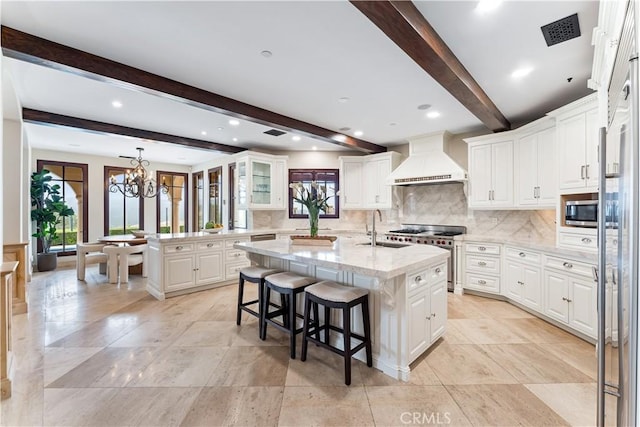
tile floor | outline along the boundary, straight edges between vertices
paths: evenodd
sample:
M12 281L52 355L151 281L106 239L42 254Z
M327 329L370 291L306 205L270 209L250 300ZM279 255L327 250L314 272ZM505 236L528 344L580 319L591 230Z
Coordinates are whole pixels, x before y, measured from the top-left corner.
M508 304L469 295L449 295L448 333L438 344L416 362L409 383L398 382L355 360L351 387L344 386L341 359L335 354L311 347L307 363L289 359L286 337L271 327L267 341L258 340L256 319L246 314L241 328L235 325L236 285L159 301L146 294L143 280L133 276L130 285L109 285L95 268L87 270L87 283L75 281L75 270L59 270L53 273L37 273L30 284L30 313L14 316L13 337L16 358L12 397L0 404L0 423L4 426L141 425L145 426L196 425L296 426L301 425L400 425L567 425L586 426L594 424L596 360L593 346Z

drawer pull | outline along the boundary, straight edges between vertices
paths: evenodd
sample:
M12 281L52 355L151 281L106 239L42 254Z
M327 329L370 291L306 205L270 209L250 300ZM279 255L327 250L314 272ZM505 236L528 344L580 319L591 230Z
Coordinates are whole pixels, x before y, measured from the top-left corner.
M581 241L586 244L590 244L592 241L592 239L588 238L584 237L586 238L582 238Z
M527 256L526 255L524 252L520 252L519 255L519 256L523 258Z
M567 262L563 262L563 266L568 269L574 268L573 267L573 265L572 264Z
M439 267L435 269L435 273L438 274L440 274L442 271L443 270Z
M524 282L520 281L517 281L518 284L523 285L524 285Z
M183 246L177 246L174 248L178 251L182 250L183 248Z
M484 280L478 280L478 284L483 285L485 285L487 282Z
M416 284L420 285L424 283L425 282L422 278L421 276L416 276L416 278L414 280Z
M240 253L236 253L232 256L238 257L242 255Z
M478 265L482 267L486 266L486 262L482 261L481 261L477 263L479 264Z
M206 246L209 248L213 247L215 245L212 243L208 243Z
M478 247L479 252L480 251L484 251L482 252L486 251L486 247L482 246Z
M241 242L239 240L235 240L234 243L234 244L238 244Z

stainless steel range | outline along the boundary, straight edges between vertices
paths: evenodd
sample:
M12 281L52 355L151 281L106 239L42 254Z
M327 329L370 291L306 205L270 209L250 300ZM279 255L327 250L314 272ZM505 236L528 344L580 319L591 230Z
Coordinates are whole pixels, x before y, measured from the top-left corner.
M384 234L384 240L392 242L411 244L422 244L433 245L450 250L450 256L448 262L448 290L453 292L455 280L455 266L456 264L453 237L459 235L466 233L466 227L462 226L447 226L435 225L413 224L402 224L402 228L397 230L392 230Z

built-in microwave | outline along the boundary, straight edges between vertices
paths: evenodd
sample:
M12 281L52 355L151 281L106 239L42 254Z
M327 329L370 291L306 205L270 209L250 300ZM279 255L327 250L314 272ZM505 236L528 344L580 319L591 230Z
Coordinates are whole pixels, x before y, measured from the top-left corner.
M591 228L596 228L598 224L598 200L565 200L564 205L564 225L569 226ZM618 205L616 199L611 199L606 202L605 214L606 216L606 226L616 228L618 221Z

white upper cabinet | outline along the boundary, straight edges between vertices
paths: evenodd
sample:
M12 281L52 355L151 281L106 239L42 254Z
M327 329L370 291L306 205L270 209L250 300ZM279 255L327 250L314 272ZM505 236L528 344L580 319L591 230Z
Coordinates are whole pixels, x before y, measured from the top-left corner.
M537 208L555 208L557 192L557 160L555 138L555 128L548 125L554 125L551 120L545 119L546 129L536 131L517 140L515 157L516 171L516 184L517 204L521 207L531 206Z
M560 190L588 192L597 191L598 181L598 113L595 95L590 95L549 114L556 117L557 140L559 169L559 186Z
M286 209L285 196L287 183L286 172L287 174L286 157L280 156L261 155L243 153L236 161L235 191L235 199L238 208L255 209Z
M504 135L499 135L492 138L484 138L478 142L471 142L469 146L469 197L468 202L470 208L509 208L514 206L513 191L513 139L504 139ZM479 141L476 137L466 141Z
M389 209L394 207L394 191L399 191L386 183L386 179L393 170L399 165L401 156L396 151L357 157L349 156L340 157L340 201L342 209Z

